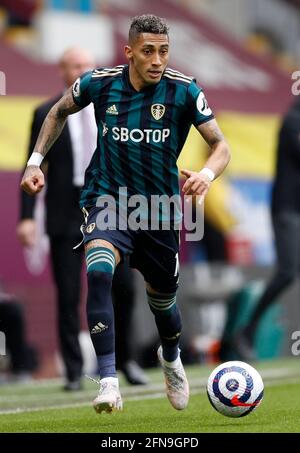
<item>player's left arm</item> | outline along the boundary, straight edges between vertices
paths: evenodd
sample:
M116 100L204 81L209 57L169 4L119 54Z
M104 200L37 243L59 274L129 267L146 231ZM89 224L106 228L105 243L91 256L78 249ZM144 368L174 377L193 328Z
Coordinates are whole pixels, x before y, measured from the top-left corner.
M218 125L216 119L212 119L197 126L197 129L209 146L210 150L210 154L203 169L198 172L185 169L180 172L187 178L182 189L185 195L198 195L205 197L213 180L217 178L224 170L230 161L230 150Z

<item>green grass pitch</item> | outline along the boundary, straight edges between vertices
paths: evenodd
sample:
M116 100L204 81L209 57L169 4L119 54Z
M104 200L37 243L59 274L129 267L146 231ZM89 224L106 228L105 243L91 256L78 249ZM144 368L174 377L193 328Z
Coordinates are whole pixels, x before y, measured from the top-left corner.
M176 411L170 405L164 393L163 377L160 369L149 370L151 384L147 386L127 386L121 379L121 388L125 410L118 413L96 415L90 403L97 393L97 385L86 380L84 391L69 394L61 390L62 383L58 380L50 381L37 381L28 384L0 386L0 433L152 433L285 433L300 432L300 365L299 358L262 362L252 364L261 372L265 385L265 393L263 401L258 409L245 417L234 419L225 417L216 412L209 403L205 388L206 381L214 366L194 366L186 368L191 387L191 396L188 408L183 411Z

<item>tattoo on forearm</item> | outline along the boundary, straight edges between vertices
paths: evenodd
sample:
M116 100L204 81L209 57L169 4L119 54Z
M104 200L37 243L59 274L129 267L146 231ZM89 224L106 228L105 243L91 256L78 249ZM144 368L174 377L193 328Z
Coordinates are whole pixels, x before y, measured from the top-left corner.
M212 126L209 128L208 143L211 147L212 146L221 141L224 140L224 137L222 133L218 127Z
M56 109L55 114L56 114L56 118L60 118L65 119L68 115L76 112L80 110L80 106L79 108L74 102L72 94L72 91L69 89L65 95L56 105Z
M198 129L204 139L209 146L212 147L222 141L224 141L224 137L216 121L217 120L212 120L202 125L198 125Z

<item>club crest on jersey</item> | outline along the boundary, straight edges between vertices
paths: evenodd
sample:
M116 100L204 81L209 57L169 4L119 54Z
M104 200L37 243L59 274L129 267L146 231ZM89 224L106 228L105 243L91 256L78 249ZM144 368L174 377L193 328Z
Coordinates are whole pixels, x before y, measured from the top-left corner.
M161 104L153 104L151 107L151 113L154 119L156 120L160 120L163 116L165 112L165 106Z
M88 234L92 233L92 232L94 229L96 225L94 221L93 223L89 224L86 228L86 233L90 233Z

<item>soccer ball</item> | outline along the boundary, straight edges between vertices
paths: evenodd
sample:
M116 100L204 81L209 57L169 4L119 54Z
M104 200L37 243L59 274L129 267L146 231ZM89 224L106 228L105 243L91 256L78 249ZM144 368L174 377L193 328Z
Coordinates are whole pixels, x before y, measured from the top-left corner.
M264 385L261 377L257 370L248 364L240 361L228 361L215 368L208 378L207 389L207 395L212 406L220 413L229 417L239 417L246 416L258 407L263 399L264 389Z

